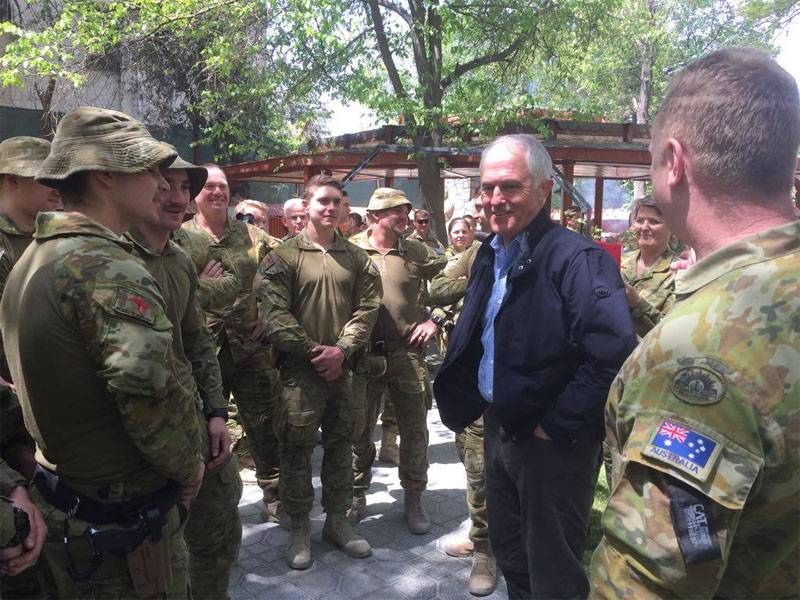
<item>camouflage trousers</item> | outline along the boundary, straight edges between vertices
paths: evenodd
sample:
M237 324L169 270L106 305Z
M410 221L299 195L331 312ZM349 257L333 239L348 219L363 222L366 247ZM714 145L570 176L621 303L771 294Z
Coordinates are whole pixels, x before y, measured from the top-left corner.
M386 353L386 372L378 376L357 375L354 385L354 394L360 394L362 399L357 399L355 403L364 405L365 424L353 442L353 490L355 495L365 495L371 483L373 465L376 455L376 450L372 440L372 434L377 422L383 396L386 391L394 407L400 436L399 455L399 478L404 489L420 491L426 489L428 465L427 453L428 441L427 417L429 390L427 368L420 352L406 348Z
M229 349L227 342L224 342L218 353L225 395L232 394L237 408L238 415L247 437L249 448L253 457L258 484L264 491L264 498L267 503L278 498L280 468L279 447L274 428L274 416L278 399L279 379L276 371L268 366L266 350L245 362L235 363Z
M459 457L465 468L467 479L467 492L466 497L472 525L469 532L469 538L472 542L477 553L492 555L489 539L489 532L488 515L486 505L484 463L483 418L481 417L466 428L463 432L456 435L455 442Z
M390 397L386 394L383 395L383 409L380 417L382 429L398 436L399 432L394 407Z
M225 463L211 471L206 471L198 495L191 504L184 534L189 554L189 573L192 598L218 599L227 597L227 590L230 572L237 560L242 534L242 529L238 506L243 487L239 474L238 463L235 456L231 456Z
M68 572L70 564L64 545L65 523L66 514L46 502L35 487L31 492L31 497L41 512L48 527L48 534L40 560L44 562L58 598L98 598L121 599L138 598L129 571L128 565L125 557L120 558L110 553L105 554L88 581L76 581ZM167 537L172 568L173 581L163 598L184 599L188 597L187 551L185 540L182 514L186 515L184 507L174 507L167 513L164 533ZM67 530L70 540L69 549L78 570L85 570L92 566L91 552L84 535L89 523L71 517Z
M327 514L344 514L352 501L351 449L354 417L353 408L352 375L346 367L338 379L328 382L318 376L309 362L291 359L281 367L282 389L276 419L276 431L280 444L282 505L286 513L293 517L307 516L312 509L314 497L312 482L311 457L316 444L316 433L321 425L323 452L321 473L322 491L322 506Z

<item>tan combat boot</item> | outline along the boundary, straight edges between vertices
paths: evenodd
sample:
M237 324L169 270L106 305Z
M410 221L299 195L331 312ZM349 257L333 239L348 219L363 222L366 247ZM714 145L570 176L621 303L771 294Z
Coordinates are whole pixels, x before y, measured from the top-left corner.
M310 536L310 521L307 515L304 517L291 517L290 539L286 549L286 558L288 563L291 568L301 570L309 568L312 561L311 557Z
M475 553L473 559L473 563L469 577L468 584L469 593L475 596L486 596L492 593L496 589L497 583L497 569L494 557L483 553Z
M452 557L460 558L473 556L474 552L474 544L468 539L464 540L456 541L447 544L444 549L446 554Z
M384 429L382 435L380 449L378 457L379 461L394 464L392 465L399 466L399 447L397 441L397 436L394 432Z
M424 534L428 532L430 528L430 520L421 502L421 496L422 492L417 490L405 490L405 509L407 524L410 531L415 534Z
M327 542L336 545L348 555L357 558L362 558L370 556L372 552L370 545L366 540L355 532L351 524L344 514L329 515L326 518L322 534L322 539Z
M353 498L351 506L347 511L346 515L351 524L355 525L365 518L367 517L366 500L365 496L355 495Z

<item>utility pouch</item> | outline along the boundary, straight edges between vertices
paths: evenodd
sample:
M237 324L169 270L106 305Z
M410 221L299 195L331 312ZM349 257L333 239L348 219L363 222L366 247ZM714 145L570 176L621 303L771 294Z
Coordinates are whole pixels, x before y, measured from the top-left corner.
M367 378L379 378L385 375L387 370L387 360L385 355L373 354L367 354L359 360L356 371L357 374Z
M167 536L162 536L158 542L149 538L128 554L126 558L130 575L136 592L140 598L159 598L169 589L173 581L172 566L169 549L169 542Z

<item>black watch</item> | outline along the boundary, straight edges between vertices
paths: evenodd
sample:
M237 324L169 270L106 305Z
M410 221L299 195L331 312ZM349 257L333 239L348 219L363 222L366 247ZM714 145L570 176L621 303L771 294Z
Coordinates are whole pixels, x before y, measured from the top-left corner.
M446 318L438 314L432 314L430 318L438 327L442 327L446 320Z

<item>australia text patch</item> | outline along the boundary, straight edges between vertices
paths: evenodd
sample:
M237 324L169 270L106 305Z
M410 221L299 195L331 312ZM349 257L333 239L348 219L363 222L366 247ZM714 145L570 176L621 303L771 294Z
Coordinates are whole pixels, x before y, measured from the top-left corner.
M721 448L718 443L706 436L677 421L666 419L662 419L651 435L642 453L651 458L668 464L690 475L697 480L705 482L708 478L718 458Z

